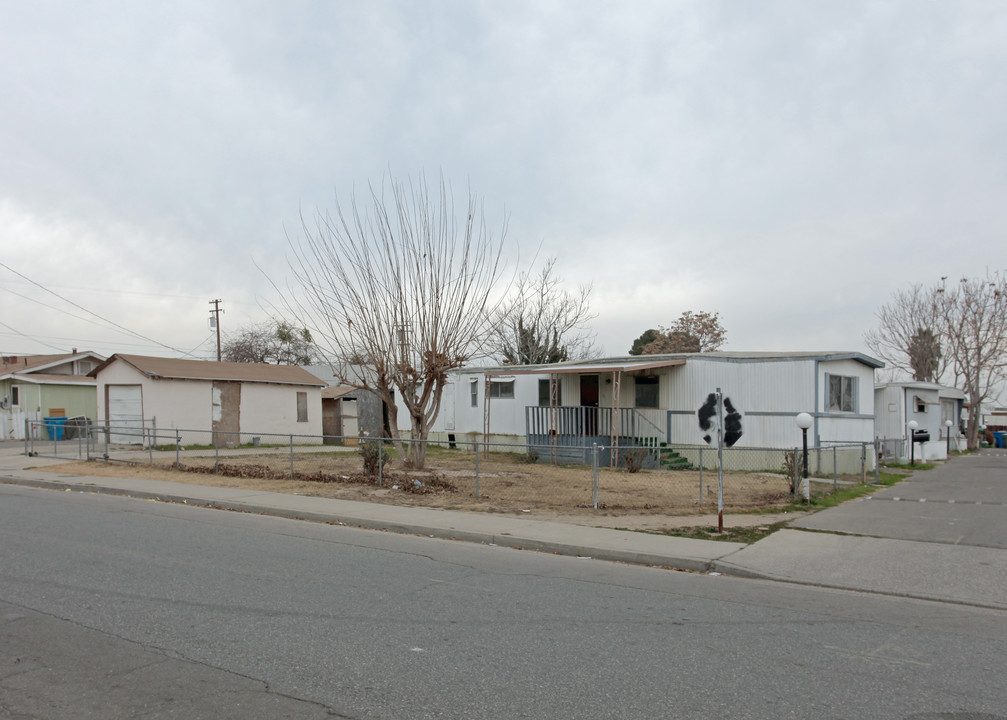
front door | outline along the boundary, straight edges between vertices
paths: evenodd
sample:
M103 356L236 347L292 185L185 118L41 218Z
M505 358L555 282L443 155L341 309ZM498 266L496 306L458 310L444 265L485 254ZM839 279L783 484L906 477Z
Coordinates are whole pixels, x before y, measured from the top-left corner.
M582 426L582 434L586 436L598 435L599 375L581 375L580 380L580 404L583 415Z
M323 444L330 445L335 445L342 444L343 440L342 415L342 399L322 398L322 422Z

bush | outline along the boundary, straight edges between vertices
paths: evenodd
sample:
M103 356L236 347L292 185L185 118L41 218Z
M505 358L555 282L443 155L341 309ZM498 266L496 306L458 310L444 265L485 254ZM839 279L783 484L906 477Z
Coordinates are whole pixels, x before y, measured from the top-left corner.
M373 476L379 475L384 466L389 461L389 454L381 452L379 440L365 440L360 443L359 452L363 461L363 470L366 475Z
M629 473L636 473L641 470L648 454L647 450L643 448L624 451L622 455L624 464L626 469Z
M803 451L789 451L784 453L784 459L782 467L782 472L788 477L790 485L790 493L794 494L795 490L794 484L795 478L803 474L801 469L803 466Z

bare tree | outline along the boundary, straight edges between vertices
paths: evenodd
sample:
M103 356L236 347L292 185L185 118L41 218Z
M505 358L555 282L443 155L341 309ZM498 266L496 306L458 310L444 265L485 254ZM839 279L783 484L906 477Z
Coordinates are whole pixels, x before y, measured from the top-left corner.
M982 403L991 397L997 386L1004 381L1007 367L1007 278L997 272L984 278L963 278L957 286L946 287L943 283L935 291L938 297L938 307L943 323L945 347L956 379L966 394L970 408L966 432L968 446L975 449L979 443L979 425Z
M423 467L429 431L439 411L448 372L484 350L491 335L494 292L498 290L506 222L498 239L486 228L481 205L470 192L462 218L457 218L452 194L442 177L432 196L422 175L416 183L384 180L379 188L369 185L366 200L359 203L354 193L345 209L336 199L335 215L318 212L310 223L302 216L302 238L289 241L293 256L289 264L295 280L284 296L288 309L308 328L327 357L335 375L345 384L375 393L387 406L390 430L397 452L414 467ZM412 443L405 449L399 429L396 398L408 409Z
M896 291L889 302L877 311L878 326L865 334L865 342L872 352L891 366L912 375L915 379L923 381L935 381L943 376L947 368L948 358L941 352L940 341L944 336L944 324L939 305L940 294L938 286L925 287L921 284L912 284L908 289ZM927 337L932 337L935 342L929 342ZM931 370L931 366L935 361L937 366Z
M512 296L500 308L495 319L495 336L493 342L496 352L504 362L518 365L541 364L560 362L572 358L586 358L594 354L593 335L587 328L587 323L596 316L590 310L591 285L581 286L575 293L562 289L562 279L555 274L555 258L548 260L540 272L534 276L529 273L520 274L514 286Z
M948 286L943 280L931 286L913 285L907 290L895 293L891 302L878 311L879 326L865 336L868 346L883 359L920 380L933 380L951 383L965 392L970 408L966 436L969 448L978 447L981 404L991 397L1005 377L1007 366L1007 280L999 272L983 278L962 278L957 286Z
M685 311L669 328L660 327L657 338L642 348L642 354L655 354L715 351L726 342L726 331L721 324L718 313Z
M230 362L266 363L296 365L308 365L316 363L319 357L310 332L305 328L297 328L288 322L280 320L248 325L227 338L222 349L223 360Z

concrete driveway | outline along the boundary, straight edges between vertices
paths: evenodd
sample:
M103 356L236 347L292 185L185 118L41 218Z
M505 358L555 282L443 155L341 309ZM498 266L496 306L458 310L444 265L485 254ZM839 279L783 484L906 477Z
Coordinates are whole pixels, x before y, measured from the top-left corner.
M787 528L715 563L715 567L725 572L799 583L1007 609L1007 476L1007 452L992 450L954 459L934 470L917 473L913 478L866 498L796 520Z
M792 523L789 527L895 539L1007 549L1007 451L986 450L978 454L955 459L934 470L921 473L893 487L880 490L868 499L863 499L809 516Z

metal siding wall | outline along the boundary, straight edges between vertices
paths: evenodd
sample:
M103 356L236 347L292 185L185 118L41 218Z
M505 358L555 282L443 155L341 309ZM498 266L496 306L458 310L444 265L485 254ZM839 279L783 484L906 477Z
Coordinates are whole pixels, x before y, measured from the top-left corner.
M663 399L668 409L676 411L689 410L689 415L671 415L672 443L702 443L703 432L699 428L696 413L708 396L719 387L742 416L743 433L737 447L789 447L793 440L794 414L812 410L814 397L814 360L736 362L692 357L685 366L671 369L669 387ZM747 415L754 412L787 413L781 416Z

